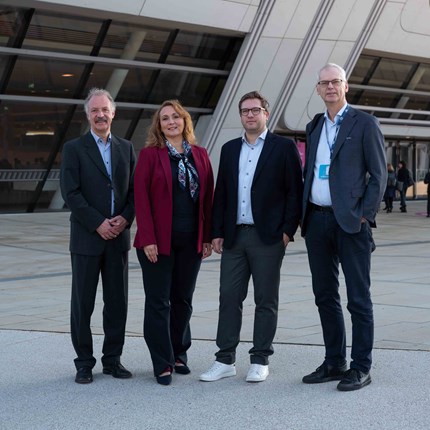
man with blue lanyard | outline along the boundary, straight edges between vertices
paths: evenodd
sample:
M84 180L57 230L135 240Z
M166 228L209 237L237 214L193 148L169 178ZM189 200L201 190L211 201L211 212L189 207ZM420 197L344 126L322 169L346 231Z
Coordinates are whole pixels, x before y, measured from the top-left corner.
M376 118L347 104L346 95L348 88L345 70L336 64L329 63L320 70L316 89L326 106L326 113L317 115L307 126L306 164L304 171L304 192L301 228L306 244L312 277L312 286L321 321L325 348L325 361L312 373L303 377L303 382L311 384L339 380L337 388L342 391L358 390L371 382L370 372L372 357L374 322L370 288L370 273L371 253L375 247L372 237L371 227L375 227L375 217L384 192L387 179L386 161L383 136ZM345 327L339 291L339 262L344 274L347 293L347 308L351 315L352 325L352 339L351 362L348 370L346 358L346 342Z

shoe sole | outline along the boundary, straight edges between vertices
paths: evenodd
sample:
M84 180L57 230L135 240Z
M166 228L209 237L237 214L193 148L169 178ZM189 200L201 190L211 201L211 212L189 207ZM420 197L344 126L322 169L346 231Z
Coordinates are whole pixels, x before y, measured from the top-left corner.
M184 366L174 366L174 369L176 373L183 375L187 375L191 373L191 371L188 367Z
M267 378L267 376L263 378L246 378L246 382L255 383L262 382L266 380Z
M355 386L346 386L338 385L337 388L340 391L345 391L343 392L349 391L353 391L358 390L370 384L371 382L371 378L368 378L363 384Z
M306 382L303 378L302 381L303 383L308 384L313 384L324 383L334 381L339 381L342 379L343 375L339 375L339 376L328 377L317 380L307 381Z
M113 374L114 373L110 370L106 370L104 368L102 373L106 375L110 375L114 377L114 378L121 379L128 379L132 377L132 374L128 375L120 376Z
M92 377L91 379L85 380L76 380L75 378L75 382L79 384L88 384L93 382L93 381Z
M212 382L229 377L237 376L236 375L236 370L228 372L227 372L216 378L211 378L200 376L199 380L205 382Z

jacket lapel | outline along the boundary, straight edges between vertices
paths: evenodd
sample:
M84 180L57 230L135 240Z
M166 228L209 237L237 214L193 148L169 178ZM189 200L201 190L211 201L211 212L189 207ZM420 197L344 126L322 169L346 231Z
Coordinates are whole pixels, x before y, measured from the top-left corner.
M111 153L112 173L112 178L114 178L116 169L119 164L120 160L120 155L121 149L119 140L112 135L111 136Z
M307 177L310 178L314 171L313 167L315 164L316 157L320 136L322 129L324 121L324 116L322 116L316 126L311 133L309 142L307 144L309 145L306 152L306 158L305 162L308 167L307 170Z
M84 143L87 153L89 157L100 171L107 177L109 178L108 173L104 164L98 147L90 131L84 137Z
M262 172L264 165L268 159L271 152L273 151L274 145L272 141L272 134L268 131L266 135L265 141L264 141L262 150L259 158L257 164L253 179L253 183L255 182L261 172Z
M171 198L173 194L172 185L172 173L168 151L167 147L165 147L158 150L158 154L159 158L165 177L167 185L169 195Z
M350 108L340 126L337 138L334 145L332 157L332 161L334 159L345 142L350 133L351 130L355 124L356 120L355 118L356 114L354 109Z
M232 176L231 178L233 181L231 188L233 191L234 189L237 194L238 185L239 169L239 163L240 155L242 144L242 138L238 138L234 143L234 145L232 145L232 151L230 159L231 160L232 172Z

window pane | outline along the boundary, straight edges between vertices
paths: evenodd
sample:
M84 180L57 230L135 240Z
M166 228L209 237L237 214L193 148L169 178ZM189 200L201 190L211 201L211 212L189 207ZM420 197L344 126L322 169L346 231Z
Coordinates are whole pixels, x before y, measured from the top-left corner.
M56 97L69 98L73 97L75 89L84 68L84 64L50 60L42 60L23 57L18 57L7 89L7 94L20 95L27 95Z

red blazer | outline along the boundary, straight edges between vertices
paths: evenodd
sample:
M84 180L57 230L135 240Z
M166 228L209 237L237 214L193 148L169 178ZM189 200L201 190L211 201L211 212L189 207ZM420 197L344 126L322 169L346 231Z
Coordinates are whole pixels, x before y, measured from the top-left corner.
M170 255L171 245L173 200L172 195L172 175L170 161L167 148L150 147L141 149L139 156L134 178L135 193L134 197L136 214L137 230L133 246L141 249L148 245L157 244L159 254ZM212 167L206 149L192 145L192 153L200 183L199 196L198 231L197 251L202 253L202 244L211 242L211 215L214 183Z

